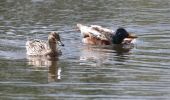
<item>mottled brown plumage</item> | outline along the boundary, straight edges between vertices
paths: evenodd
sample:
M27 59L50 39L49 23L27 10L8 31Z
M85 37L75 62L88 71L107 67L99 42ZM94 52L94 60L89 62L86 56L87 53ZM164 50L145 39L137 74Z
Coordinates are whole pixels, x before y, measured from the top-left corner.
M26 42L26 49L27 53L25 53L29 56L47 56L54 57L61 54L61 52L62 51L58 50L58 44L62 45L63 46L65 45L61 42L59 34L55 32L51 32L48 37L48 41L39 40L35 39L36 40L30 40Z

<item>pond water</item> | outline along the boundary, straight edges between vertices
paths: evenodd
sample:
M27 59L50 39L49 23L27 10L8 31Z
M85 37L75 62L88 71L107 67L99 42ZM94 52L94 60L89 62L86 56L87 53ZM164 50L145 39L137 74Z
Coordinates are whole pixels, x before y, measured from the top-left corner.
M170 96L170 25L170 0L1 0L0 5L0 99L3 100L53 100L103 100L107 99L122 100L168 100ZM119 27L125 27L130 32L134 33L139 37L136 42L135 46L131 49L127 49L119 47L112 47L108 46L104 47L84 45L81 41L81 37L80 32L76 31L76 23L81 23L88 25L95 24L104 26L114 30ZM61 47L62 53L58 60L53 61L37 58L29 58L26 56L25 43L28 38L38 38L46 41L49 32L52 31L60 32L61 38L66 47Z

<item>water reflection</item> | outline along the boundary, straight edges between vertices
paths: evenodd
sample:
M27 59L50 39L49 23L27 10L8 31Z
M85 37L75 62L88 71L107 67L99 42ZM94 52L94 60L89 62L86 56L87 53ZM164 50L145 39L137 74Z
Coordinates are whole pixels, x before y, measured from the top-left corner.
M80 57L80 61L89 61L94 62L98 65L100 65L110 58L115 58L114 60L123 62L125 62L121 60L126 60L127 57L123 56L129 54L130 50L135 47L133 46L135 45L129 44L131 45L120 45L104 46L100 46L84 45L82 48Z
M77 100L75 99L84 100L98 99L101 100L107 99L122 100L163 100L161 99L169 100L170 92L170 66L170 47L169 43L170 31L169 27L170 25L170 4L169 0L1 0L0 5L0 86L1 93L0 97L2 100L15 99L36 99L40 100L44 99L48 99L52 100L57 98L62 100L66 99ZM47 35L46 33L52 31L64 31L71 30L77 22L87 24L95 24L105 26L114 29L117 27L125 27L129 31L138 35L140 40L135 49L128 49L117 46L115 47L97 47L80 45L80 34L73 32L62 32L65 44L67 44L67 49L63 49L63 57L61 61L57 60L53 61L49 60L31 58L28 62L31 68L27 65L25 65L25 45L26 37L32 37L37 36L44 40ZM48 85L47 81L54 82ZM52 81L62 81L57 83Z
M33 56L35 57L27 56L29 66L30 65L32 65L36 68L34 69L42 67L40 68L48 68L48 82L52 82L59 81L61 78L61 69L58 65L58 63L59 59L57 58L45 59L47 58L41 57L37 57Z

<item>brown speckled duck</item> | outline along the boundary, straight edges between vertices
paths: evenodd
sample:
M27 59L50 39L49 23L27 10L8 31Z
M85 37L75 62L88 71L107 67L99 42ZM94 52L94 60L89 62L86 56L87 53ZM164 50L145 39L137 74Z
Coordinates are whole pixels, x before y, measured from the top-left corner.
M59 34L55 32L51 32L48 37L48 41L39 40L35 39L36 40L30 40L26 42L26 52L27 50L26 54L29 56L44 56L55 57L59 55L61 55L61 50L58 50L58 45L64 46L65 45L61 42Z

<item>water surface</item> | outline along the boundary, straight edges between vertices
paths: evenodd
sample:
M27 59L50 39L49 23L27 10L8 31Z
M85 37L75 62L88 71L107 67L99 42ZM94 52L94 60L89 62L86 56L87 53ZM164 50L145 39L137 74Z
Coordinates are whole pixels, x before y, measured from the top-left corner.
M169 0L89 0L11 0L1 0L0 7L0 99L5 100L28 100L32 99L37 100L44 100L48 99L65 100L69 99L74 100L101 100L105 99L124 100L168 100L170 93L170 66L170 43L170 27L170 4ZM136 43L135 47L131 49L127 49L119 47L106 46L102 47L98 46L92 46L84 45L81 41L81 36L79 32L74 30L77 23L82 23L88 25L95 24L104 26L114 30L119 27L124 27L129 31L139 36ZM52 31L59 32L66 47L62 47L60 48L64 54L54 61L48 61L44 59L36 58L26 58L25 43L28 38L36 38L46 40L49 32Z

